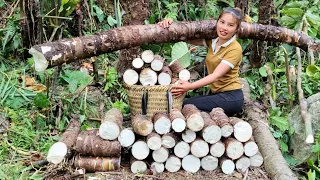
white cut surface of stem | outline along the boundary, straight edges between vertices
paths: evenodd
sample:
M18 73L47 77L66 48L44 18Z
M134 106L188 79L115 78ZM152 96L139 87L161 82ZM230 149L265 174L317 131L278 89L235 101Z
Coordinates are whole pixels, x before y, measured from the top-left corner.
M174 148L174 153L177 157L182 158L183 158L189 154L190 152L190 145L187 143L183 141L180 141L179 144L178 142Z
M222 136L226 138L230 136L231 136L231 133L232 135L234 128L233 130L233 126L229 124L230 125L226 125L222 127L221 128L221 132Z
M124 129L120 132L119 138L118 136L118 141L119 141L122 147L128 147L132 145L134 143L135 139L135 135L132 129L126 128Z
M169 133L171 128L171 121L168 119L164 117L162 117L156 121L154 125L155 130L157 133L162 135L163 134Z
M194 131L187 129L186 131L182 133L182 138L185 142L189 143L193 142L196 138L196 133Z
M137 173L142 173L146 172L147 168L146 162L137 160L135 161L131 164L131 172L136 174Z
M237 171L241 173L245 173L250 166L250 159L247 157L244 156L240 158L236 161L235 165L237 170Z
M158 84L163 85L167 85L171 84L171 80L172 80L170 75L166 73L163 73L163 72L159 74L158 77Z
M181 161L178 157L172 156L170 156L167 160L165 164L165 169L170 172L177 172L181 167Z
M202 135L204 140L209 143L212 144L216 143L217 142L221 139L221 128L219 126L213 125L215 126L209 126L203 129Z
M220 141L216 143L212 145L211 144L210 150L210 154L215 157L220 157L224 154L225 150L225 145L221 142Z
M234 125L234 136L237 140L241 142L245 142L249 140L252 136L252 129L251 125L247 122L245 121L241 121L243 122L239 122Z
M139 79L140 83L144 86L151 85L155 85L157 82L157 73L149 68L146 68L142 70L140 74Z
M228 159L227 159L223 161L221 167L222 172L228 175L232 174L234 172L235 166L234 162L232 160Z
M154 59L151 63L151 68L155 71L160 71L163 67L163 61Z
M165 166L164 168L164 163L154 162L150 165L150 169L156 172L156 173L160 173L164 172Z
M259 153L256 154L256 155L249 157L250 161L250 166L255 167L260 167L263 163L263 158L261 154Z
M131 150L132 154L136 159L141 160L145 159L149 154L150 150L146 143L143 141L138 141L134 143Z
M127 69L124 73L123 78L124 82L129 85L133 85L137 83L139 79L139 75L136 71L131 69Z
M172 123L172 129L176 132L180 132L184 131L186 127L186 123L185 120L184 120L180 118L177 118L173 120Z
M166 161L168 159L169 155L169 151L163 147L160 148L160 149L153 151L152 156L155 162L158 162L162 163Z
M201 166L201 162L199 158L192 155L188 155L182 159L182 167L185 171L193 173L195 173L199 170Z
M117 123L109 121L107 121L103 122L100 126L99 130L99 134L102 139L109 140L113 140L117 139L120 133L120 128Z
M164 135L163 137L162 135L162 141L161 143L163 147L168 148L173 148L176 144L175 139L173 137Z
M209 147L208 143L203 140L199 139L195 140L195 141L191 143L191 153L196 157L201 158L205 156L209 153Z
M254 141L250 141L250 142L245 143L244 148L244 152L246 156L250 157L256 154L257 154L257 153L259 150L257 145Z
M179 72L179 79L184 81L188 81L190 78L190 72L187 70L185 69Z
M144 63L144 61L140 58L135 58L132 62L132 66L135 68L139 69L143 67Z
M201 167L205 170L210 171L215 170L218 166L218 158L210 155L206 156L201 159Z
M193 130L191 131L197 132L201 130L202 130L203 126L204 128L204 123L203 119L200 114L192 114L187 120L187 125L188 129Z
M48 152L47 159L48 162L55 164L60 164L58 163L62 162L66 155L68 150L66 144L62 142L57 142L53 144L50 148Z
M161 141L162 141L160 136L154 136L152 137L147 140L147 144L150 149L153 150L157 150L161 148Z
M142 60L146 63L151 63L153 61L154 57L154 53L150 50L146 50L142 52L141 56Z

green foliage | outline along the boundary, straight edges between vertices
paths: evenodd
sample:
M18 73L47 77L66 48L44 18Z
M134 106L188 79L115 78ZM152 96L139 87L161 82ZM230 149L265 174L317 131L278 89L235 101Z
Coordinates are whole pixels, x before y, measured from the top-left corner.
M17 21L16 17L12 17L8 19L7 20L6 26L2 29L0 29L0 49L1 47L0 56L1 54L5 57L8 57L9 54L15 52L20 46L21 48L21 34L17 32L19 32L19 21Z
M43 108L48 108L50 106L50 102L46 95L45 95L42 93L37 93L36 97L34 99L34 103L36 107Z
M78 89L80 89L85 87L90 84L93 80L93 78L89 75L83 72L79 71L77 71L65 70L60 77L60 79L68 85L69 92L73 93L74 92Z
M127 114L129 111L129 105L127 103L123 102L122 98L121 100L117 100L112 104L112 108L116 108L121 110L122 114Z
M183 42L177 42L179 43L175 43L172 48L171 57L172 60L179 60L179 61L184 68L190 66L191 62L190 53L188 48L187 43Z
M311 37L320 37L319 29L320 25L320 14L319 10L320 6L320 3L318 3L318 0L314 0L308 1L305 0L301 1L292 1L286 4L282 10L280 10L280 12L282 16L280 20L281 20L281 24L288 27L289 28L293 29L297 29L304 20L306 20L308 24L308 32Z
M269 115L269 120L271 125L276 127L282 132L284 132L289 129L289 124L288 119L287 117L283 117L283 112L278 108L276 109L271 110L270 117Z
M80 0L61 0L61 5L59 9L59 13L64 16L69 16L76 8L77 4L81 3L80 2Z

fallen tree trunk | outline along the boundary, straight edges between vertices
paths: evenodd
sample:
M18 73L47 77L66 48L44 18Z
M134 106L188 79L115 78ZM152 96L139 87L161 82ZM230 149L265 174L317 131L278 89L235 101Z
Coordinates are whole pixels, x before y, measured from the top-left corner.
M253 129L253 135L263 157L264 161L264 168L272 178L272 179L285 180L289 179L296 180L297 178L291 170L282 155L277 143L269 129L268 121L266 116L264 112L250 99L250 88L247 81L241 78L241 82L243 86L244 97L245 103L245 112L249 122Z
M120 169L120 157L116 158L102 157L86 157L78 155L75 159L74 162L74 166L78 168L82 168L86 170L86 172L101 172L112 171Z
M48 153L47 160L52 163L57 164L63 161L64 158L69 157L70 157L72 153L71 150L75 143L77 139L77 137L80 132L80 128L81 124L80 121L76 120L72 120L69 124L67 128L63 134L62 134L60 139L59 142L58 142L51 146Z
M216 20L202 20L204 21L181 22L171 24L169 28L165 29L156 24L127 26L106 31L87 36L79 37L41 44L32 47L28 52L33 55L35 62L35 67L37 71L43 71L48 67L52 67L77 60L99 55L105 53L128 48L145 44L171 42L175 42L194 39L211 39L217 37L216 30ZM268 25L254 24L242 22L238 34L240 38L249 39L256 39L268 41L273 41L287 43L291 45L297 46L307 51L309 47L314 50L319 49L320 45L315 42L314 40L300 32L285 28Z

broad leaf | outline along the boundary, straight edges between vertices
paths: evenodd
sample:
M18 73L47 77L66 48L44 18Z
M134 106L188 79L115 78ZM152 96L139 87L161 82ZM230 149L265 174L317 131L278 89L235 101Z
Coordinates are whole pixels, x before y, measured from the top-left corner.
M316 14L311 12L311 11L308 10L306 14L306 18L309 24L311 24L312 27L316 29L318 29L320 25L320 19L319 15Z
M171 55L172 60L178 59L181 64L184 68L188 67L191 63L190 53L188 49L187 43L183 42L178 42L173 45Z
M288 152L288 146L281 138L279 141L279 145L282 152Z
M316 178L316 174L315 170L310 169L308 172L308 180L315 180Z
M281 19L280 19L283 25L291 27L294 25L295 25L296 21L293 17L291 17L284 15L286 16L282 16Z
M283 132L287 130L288 130L289 126L288 118L284 117L274 116L270 116L270 121L271 125L273 125L277 127Z
M104 12L101 10L101 8L95 5L92 7L95 9L96 15L100 23L101 22L104 20L105 16Z
M312 147L312 152L314 152L315 153L320 152L320 145L317 141Z
M89 75L80 71L73 71L67 70L59 77L63 80L69 84L69 86L68 87L70 92L75 92L79 86L80 87L86 86L92 82L93 78Z
M267 77L267 71L265 67L260 67L259 70L260 75L263 77Z
M288 9L284 9L280 11L282 14L289 16L301 16L305 13L304 12L301 8L290 8Z
M117 22L113 17L109 15L107 18L108 24L111 26L115 26L113 25L117 24Z
M303 8L307 6L309 2L307 1L293 1L288 3L287 3L284 8L284 9L293 8Z
M306 70L306 74L310 77L312 77L318 72L320 72L320 68L318 66L314 65L309 65Z

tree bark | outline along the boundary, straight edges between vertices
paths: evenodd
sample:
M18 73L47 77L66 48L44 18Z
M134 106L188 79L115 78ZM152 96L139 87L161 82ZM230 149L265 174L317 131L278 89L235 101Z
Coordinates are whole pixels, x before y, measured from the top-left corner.
M243 16L246 16L244 15L248 14L248 6L249 0L235 0L234 4L236 8L237 7L240 8L242 11Z
M42 42L42 21L40 13L41 13L40 8L40 4L39 0L21 0L20 3L20 18L21 16L20 26L22 42L23 47L25 48L25 52L24 53L25 57L28 57L29 55L26 50L37 44L43 43Z
M205 20L201 21L172 23L168 29L162 29L158 24L128 26L114 29L87 36L79 37L41 44L32 47L29 51L34 57L35 61L36 70L42 71L48 67L56 66L61 64L73 62L73 61L99 55L105 53L149 43L158 43L183 41L193 39L209 39L217 37L215 29L216 27L216 21L212 20ZM285 28L259 24L253 24L242 22L241 25L241 29L238 34L239 37L245 39L247 38L281 42L300 47L307 51L309 46L313 51L319 49L320 45L308 36L300 32Z
M126 9L127 15L124 16L124 25L139 25L144 24L145 19L147 19L149 15L148 7L150 2L147 0L122 0L122 3L121 1L123 7L128 7L127 11ZM136 46L138 47L133 47L129 49L124 49L120 51L120 55L117 64L117 69L118 73L122 76L125 70L131 67L131 61L137 57L140 50L140 47Z
M264 64L265 60L265 49L267 45L267 42L262 40L254 40L252 46L252 50L249 57L251 66L257 68L255 67L259 67ZM271 18L272 14L271 14L273 3L273 1L271 0L260 0L259 3L259 16L258 23L261 24L266 25L270 25L271 23Z

